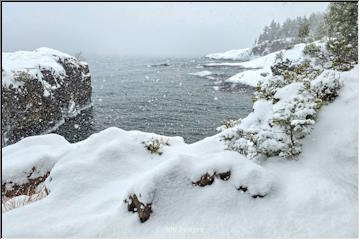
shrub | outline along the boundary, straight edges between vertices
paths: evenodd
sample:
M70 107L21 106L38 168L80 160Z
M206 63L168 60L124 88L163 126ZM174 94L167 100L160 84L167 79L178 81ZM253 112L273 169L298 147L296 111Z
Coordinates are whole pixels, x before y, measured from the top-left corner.
M317 46L313 43L309 44L308 44L304 47L303 52L306 55L308 55L312 57L318 57L319 53L321 52L321 48L318 46Z
M319 100L317 101L322 103L324 101L332 101L337 97L342 86L339 76L335 71L331 70L325 70L318 78L311 82L311 89Z
M150 154L155 154L162 155L163 152L161 150L162 145L166 145L168 146L170 145L168 141L168 140L153 138L152 138L148 141L142 143L144 144L146 149L152 153Z

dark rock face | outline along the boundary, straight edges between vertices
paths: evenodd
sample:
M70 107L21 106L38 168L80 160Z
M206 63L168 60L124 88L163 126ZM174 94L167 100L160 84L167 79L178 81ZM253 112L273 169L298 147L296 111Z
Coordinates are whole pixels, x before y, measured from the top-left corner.
M52 50L55 52L49 52L50 57L54 59L54 64L63 69L62 73L57 72L59 68L55 69L48 66L42 66L42 62L40 58L36 69L31 72L26 68L6 69L6 56L4 59L2 71L2 78L7 77L11 74L11 81L18 84L2 84L2 147L14 143L20 140L24 137L40 134L50 130L66 118L74 116L87 106L91 106L91 95L92 91L91 82L91 78L87 64L65 54L60 56L55 55L58 51Z

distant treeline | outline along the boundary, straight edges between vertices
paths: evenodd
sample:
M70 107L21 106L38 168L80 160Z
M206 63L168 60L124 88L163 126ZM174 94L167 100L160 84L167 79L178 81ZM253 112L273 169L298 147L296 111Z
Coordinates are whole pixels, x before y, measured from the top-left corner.
M291 38L297 38L301 37L301 30L304 30L305 35L309 34L315 39L319 39L325 35L322 25L324 24L324 19L325 13L313 13L307 18L306 16L302 17L297 17L293 19L288 18L281 24L273 20L271 21L270 25L266 26L263 31L255 41L256 44L260 44L266 41L272 41L280 39Z
M314 13L307 17L297 17L293 19L288 18L281 24L273 20L271 21L270 25L266 26L263 31L255 41L255 44L252 49L253 54L258 55L262 55L282 49L287 49L300 42L309 43L315 40L326 38L327 48L334 65L342 66L338 69L349 69L358 62L358 2L330 2L327 10L323 13Z

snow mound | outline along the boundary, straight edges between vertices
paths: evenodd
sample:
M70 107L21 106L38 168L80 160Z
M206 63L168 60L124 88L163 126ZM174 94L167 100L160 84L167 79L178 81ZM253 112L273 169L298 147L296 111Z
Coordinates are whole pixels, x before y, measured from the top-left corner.
M56 162L72 148L71 144L66 141L63 137L55 134L49 134L45 136L34 136L25 138L16 144L10 145L2 149L2 154L4 161L2 161L2 182L11 182L17 184L24 184L27 179L26 177L31 173L31 178L42 176L52 169ZM32 168L36 168L36 171L32 173Z
M211 234L222 235L224 227L234 221L242 211L234 211L234 209L261 205L263 199L270 197L275 185L272 174L259 165L232 151L228 151L214 138L208 138L193 144L185 144L182 138L161 136L154 134L135 131L126 131L116 128L110 128L75 144L59 143L60 137L44 135L27 141L27 151L39 151L39 144L47 141L47 146L66 148L67 155L58 154L57 161L45 183L50 195L40 201L3 213L4 221L3 230L5 236L38 236L88 237L151 236L191 236L195 233L186 228L198 228L200 234ZM152 202L152 215L146 223L140 224L138 217L134 214L128 212L123 200L132 194L137 194L142 202ZM212 184L204 187L194 184L202 175L228 172L232 172L229 179L216 178ZM151 153L143 143L154 138L161 138L167 143L163 146L161 155ZM3 152L12 152L12 157L5 153L4 162L23 157L23 152L16 153L15 149L24 147L22 142L4 148ZM184 232L168 231L175 225L185 228ZM226 216L225 223L216 217L220 212ZM92 228L83 228L84 224L90 224ZM209 230L204 223L211 224ZM39 153L38 162L43 157ZM206 219L214 219L213 224Z
M239 49L231 50L221 53L214 53L206 55L205 57L213 59L233 60L242 61L247 61L251 59L252 57L252 49L250 48L245 48L243 49Z

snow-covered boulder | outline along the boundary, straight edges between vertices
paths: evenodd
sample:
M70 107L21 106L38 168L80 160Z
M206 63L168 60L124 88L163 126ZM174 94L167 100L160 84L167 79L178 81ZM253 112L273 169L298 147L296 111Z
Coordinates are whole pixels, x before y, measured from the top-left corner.
M2 53L2 129L3 145L11 144L18 141L24 137L38 134L48 131L61 123L66 117L70 117L75 115L83 108L90 106L92 89L91 84L91 77L89 71L88 64L77 59L67 54L48 48L40 48L33 51L20 51L9 53Z

